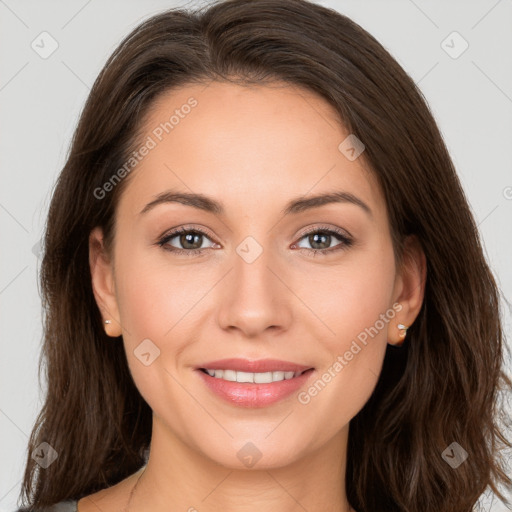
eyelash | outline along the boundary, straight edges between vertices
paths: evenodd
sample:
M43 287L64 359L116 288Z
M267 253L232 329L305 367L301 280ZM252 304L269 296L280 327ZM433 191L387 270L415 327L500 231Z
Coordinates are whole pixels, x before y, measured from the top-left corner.
M346 233L339 229L317 226L307 231L301 235L300 240L314 233L318 233L330 235L334 235L342 242L333 248L325 249L318 249L298 248L304 250L313 254L313 256L320 255L325 256L337 251L347 249L353 245L353 240ZM199 228L188 229L181 227L168 233L157 242L159 246L166 250L179 255L193 256L201 254L206 249L183 249L164 247L169 241L179 235L186 234L201 234L210 239L210 235L205 231Z

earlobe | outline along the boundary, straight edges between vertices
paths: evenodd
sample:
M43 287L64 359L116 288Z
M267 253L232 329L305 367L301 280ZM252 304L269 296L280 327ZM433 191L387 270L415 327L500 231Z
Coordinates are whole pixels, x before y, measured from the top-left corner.
M93 291L96 302L101 313L105 330L108 336L119 337L122 333L119 316L119 312L115 290L115 284L113 272L112 263L105 252L103 241L103 233L101 228L97 227L91 231L89 238L89 261Z
M404 341L407 334L407 330L413 323L418 315L423 303L427 270L426 263L426 258L422 248L416 236L410 235L405 241L404 246L402 264L395 285L395 289L399 288L394 302L400 303L401 307L394 320L394 322L390 322L388 326L388 342L393 345L400 346Z

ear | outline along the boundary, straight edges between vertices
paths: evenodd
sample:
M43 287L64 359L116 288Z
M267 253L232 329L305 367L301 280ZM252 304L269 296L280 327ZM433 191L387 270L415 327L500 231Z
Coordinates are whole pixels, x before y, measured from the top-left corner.
M411 235L406 238L404 243L402 264L397 274L394 291L394 303L398 303L402 306L397 312L393 322L389 322L388 327L388 343L395 345L401 345L406 335L406 331L398 327L399 323L409 328L415 320L421 308L423 302L427 269L426 264L426 259L422 248L416 236Z
M102 315L103 323L107 336L116 337L122 334L119 312L115 290L115 284L113 268L113 262L110 261L104 247L103 240L103 233L101 227L96 227L91 232L89 238L89 261L94 297ZM110 324L105 324L105 320L110 320Z

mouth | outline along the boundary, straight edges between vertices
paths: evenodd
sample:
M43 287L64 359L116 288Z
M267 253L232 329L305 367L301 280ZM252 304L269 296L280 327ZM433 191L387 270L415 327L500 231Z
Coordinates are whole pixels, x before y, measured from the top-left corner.
M256 408L268 406L288 397L307 384L315 372L315 368L284 361L270 360L251 361L243 359L224 359L224 360L209 362L195 369L204 385L215 395L235 406Z
M306 373L314 370L314 368L310 368L299 372L287 371L250 372L232 370L228 369L217 369L199 368L199 370L213 378L225 380L231 382L262 384L269 384L275 382L279 382L296 378Z

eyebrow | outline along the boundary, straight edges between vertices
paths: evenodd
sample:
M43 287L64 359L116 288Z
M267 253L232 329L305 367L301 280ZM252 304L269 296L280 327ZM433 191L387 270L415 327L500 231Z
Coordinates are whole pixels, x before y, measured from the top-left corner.
M369 206L359 198L351 193L343 191L335 191L329 193L319 194L307 197L300 197L290 201L282 211L283 215L296 214L301 213L307 210L334 203L350 203L358 206L364 210L368 215L372 216L372 212ZM222 204L216 200L203 194L180 192L169 190L159 194L140 211L139 215L145 214L159 204L170 203L179 203L209 212L218 215L223 215L225 210Z

